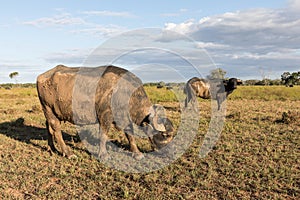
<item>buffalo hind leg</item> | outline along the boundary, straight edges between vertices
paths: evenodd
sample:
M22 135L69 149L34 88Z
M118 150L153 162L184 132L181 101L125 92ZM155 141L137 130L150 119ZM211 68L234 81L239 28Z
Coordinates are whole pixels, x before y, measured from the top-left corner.
M53 129L50 127L48 121L46 121L46 125L48 132L47 130L48 134L48 150L51 152L49 153L54 152L56 152L57 151L54 144L54 140L55 140L54 136L53 132L54 133Z
M50 146L51 150L56 150L54 143L54 139L57 142L63 156L65 156L69 158L75 157L75 156L72 152L66 145L63 139L61 131L61 126L60 122L57 118L52 112L50 108L46 108L46 110L45 115L47 120L48 138L48 145Z

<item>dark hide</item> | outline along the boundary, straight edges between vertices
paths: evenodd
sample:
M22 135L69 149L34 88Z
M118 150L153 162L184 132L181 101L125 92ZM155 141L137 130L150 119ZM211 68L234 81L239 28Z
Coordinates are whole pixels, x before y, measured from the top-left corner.
M218 109L220 109L220 107L223 101L225 101L226 97L234 91L237 87L237 79L235 78L231 78L228 80L206 80L195 77L189 80L185 86L184 91L184 92L187 96L185 100L185 107L187 107L188 103L190 103L195 104L197 101L196 97L199 97L205 99L210 99L208 98L216 99L218 103Z

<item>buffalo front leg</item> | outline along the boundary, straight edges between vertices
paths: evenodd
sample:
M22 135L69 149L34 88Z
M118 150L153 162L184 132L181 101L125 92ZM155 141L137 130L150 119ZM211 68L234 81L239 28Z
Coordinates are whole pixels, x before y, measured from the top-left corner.
M106 143L108 138L106 134L108 132L108 128L107 127L103 127L101 128L100 126L99 135L99 146L98 157L99 159L104 160L108 159L108 156L106 147Z
M133 153L133 157L138 160L142 159L144 156L139 150L136 144L134 136L133 136L131 131L125 130L127 131L124 131L129 143L131 153L132 151Z

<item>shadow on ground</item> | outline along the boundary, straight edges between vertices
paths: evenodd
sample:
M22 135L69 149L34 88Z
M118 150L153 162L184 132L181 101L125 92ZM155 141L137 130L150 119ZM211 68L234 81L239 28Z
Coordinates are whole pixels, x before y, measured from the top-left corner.
M24 122L24 118L18 118L17 120L9 122L6 122L0 123L0 133L9 137L23 142L30 143L30 140L47 140L48 135L47 132L46 128L27 125Z
M48 139L48 133L46 128L41 126L37 126L31 125L26 124L24 118L20 117L14 121L0 123L0 134L4 135L8 137L34 146L43 150L49 151L48 146L42 146L35 143L34 140L43 140L47 141ZM62 131L62 133L64 140L68 146L70 146L74 149L82 151L89 153L87 150L82 149L82 145L78 145L74 146L74 143L81 143L80 137L78 135L74 136ZM113 144L120 148L125 149L129 149L129 145L128 144L124 144L117 140L110 140ZM55 152L59 154L61 153L57 152Z
M45 127L29 125L26 124L24 118L19 118L14 121L0 123L0 134L1 134L16 140L27 143L47 151L47 148L43 146L38 145L35 143L31 141L33 140L43 140L47 141L48 137L48 133L46 128ZM79 138L70 135L62 131L63 137L66 143L77 142L79 142Z

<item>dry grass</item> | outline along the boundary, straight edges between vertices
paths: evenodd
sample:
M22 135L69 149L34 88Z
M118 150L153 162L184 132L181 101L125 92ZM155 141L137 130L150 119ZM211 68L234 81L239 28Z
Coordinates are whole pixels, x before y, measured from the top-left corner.
M107 167L88 154L78 141L73 127L68 124L64 124L64 131L71 134L64 134L66 140L78 157L76 160L69 160L57 154L50 155L47 149L45 122L38 100L35 89L25 88L21 89L15 88L8 90L0 89L0 199L163 199L299 199L300 195L299 181L300 127L300 96L299 87L293 87L296 92L295 98L287 98L285 93L273 93L266 88L261 89L277 97L275 98L262 97L252 98L242 98L243 91L252 89L249 87L240 87L238 92L227 101L227 107L226 122L221 136L213 150L207 157L200 159L198 154L210 120L210 102L206 100L199 101L201 115L199 133L191 146L183 156L170 165L157 171L140 174L127 173L114 170ZM179 125L178 112L175 108L179 105L174 102L169 102L165 99L161 103L168 108L168 114L177 126ZM113 137L122 143L126 143L124 137L115 133ZM158 102L161 95L154 92L151 96ZM140 142L141 149L144 143ZM287 124L285 119L289 119Z

